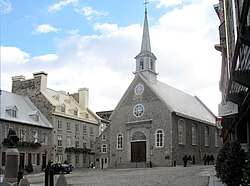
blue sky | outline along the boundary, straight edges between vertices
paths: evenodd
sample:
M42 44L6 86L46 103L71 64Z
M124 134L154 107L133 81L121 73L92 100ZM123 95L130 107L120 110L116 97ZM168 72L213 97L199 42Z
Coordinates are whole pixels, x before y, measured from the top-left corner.
M144 0L129 0L125 1L109 0L45 0L41 1L19 0L0 0L1 20L1 89L11 92L11 76L24 75L27 79L32 77L33 72L44 71L48 73L48 87L57 90L63 90L70 93L77 92L79 88L86 87L90 88L90 109L97 111L114 109L119 100L134 77L135 63L134 57L139 53L141 41L144 12ZM218 86L220 75L220 66L221 60L220 55L214 48L214 44L219 43L218 32L219 20L213 8L214 4L219 2L216 0L150 0L147 5L150 30L150 35L152 51L158 58L157 62L158 80L175 87L192 95L196 95L217 115L217 106L221 100Z

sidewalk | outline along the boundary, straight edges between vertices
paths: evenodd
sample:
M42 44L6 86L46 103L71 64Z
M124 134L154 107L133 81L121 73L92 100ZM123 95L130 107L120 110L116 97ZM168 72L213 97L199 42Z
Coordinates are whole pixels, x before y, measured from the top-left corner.
M212 172L211 170L211 174L209 178L209 185L207 186L226 186L226 184L223 184L222 181L217 178L216 175L215 169L214 168Z

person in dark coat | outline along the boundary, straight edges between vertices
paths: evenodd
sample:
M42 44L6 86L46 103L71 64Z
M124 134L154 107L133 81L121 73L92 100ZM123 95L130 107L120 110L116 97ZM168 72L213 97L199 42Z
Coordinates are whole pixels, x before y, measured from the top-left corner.
M193 166L195 163L195 155L194 157L193 155L192 160Z
M214 165L214 157L211 153L209 160L210 158L210 165Z
M206 154L204 155L202 160L204 161L204 165L208 164L207 163L207 158Z
M192 161L192 159L190 155L189 155L187 160L188 162L187 163L188 167L191 167Z
M182 159L184 164L184 168L185 166L186 168L187 164L188 159L186 154Z

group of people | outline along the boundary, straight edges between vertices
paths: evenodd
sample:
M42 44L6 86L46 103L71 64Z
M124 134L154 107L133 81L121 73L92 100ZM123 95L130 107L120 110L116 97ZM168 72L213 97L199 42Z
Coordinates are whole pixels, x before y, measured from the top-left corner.
M191 155L187 156L186 154L182 159L183 161L184 167L190 167L190 166L195 164L195 156L190 157L192 156ZM215 159L213 155L211 154L212 155L207 155L205 154L202 160L203 162L204 160L204 165L214 165L214 161Z
M195 164L195 156L191 157L191 155L187 156L186 154L182 159L184 164L184 167L188 167L186 166L190 167L192 167L190 166Z
M207 155L205 154L203 158L204 164L205 165L214 165L214 157L211 153L211 155Z

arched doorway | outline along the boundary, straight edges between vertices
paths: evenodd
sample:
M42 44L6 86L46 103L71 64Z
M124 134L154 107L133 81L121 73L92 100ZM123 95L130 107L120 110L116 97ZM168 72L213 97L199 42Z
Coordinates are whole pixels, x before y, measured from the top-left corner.
M131 162L146 162L146 137L142 132L138 131L133 133L131 143Z

